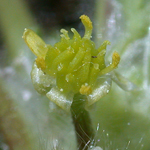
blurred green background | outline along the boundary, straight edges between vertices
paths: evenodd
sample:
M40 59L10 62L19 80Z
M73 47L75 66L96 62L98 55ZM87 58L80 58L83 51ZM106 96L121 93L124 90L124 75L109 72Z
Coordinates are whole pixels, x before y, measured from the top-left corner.
M59 31L61 28L70 29L71 27L76 28L83 36L84 29L79 19L80 15L85 14L89 16L93 22L94 28L93 39L98 47L104 40L108 40L112 43L108 48L106 59L111 63L111 55L113 51L117 51L121 56L121 61L117 71L139 87L139 91L127 92L123 90L114 83L109 94L96 103L95 108L90 112L96 134L95 137L96 144L104 150L150 150L149 140L150 136L150 93L150 58L150 0L62 0L55 1L53 0L15 0L11 1L7 0L0 0L0 150L54 150L58 149L63 150L77 150L75 135L71 117L52 103L44 96L42 96L35 91L31 82L30 73L34 59L33 55L22 39L24 28L29 28L34 30L38 34L49 44L53 44L59 40Z

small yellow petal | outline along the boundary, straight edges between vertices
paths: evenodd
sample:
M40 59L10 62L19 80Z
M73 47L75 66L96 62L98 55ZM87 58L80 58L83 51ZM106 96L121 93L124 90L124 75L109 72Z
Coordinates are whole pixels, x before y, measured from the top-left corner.
M112 58L112 63L114 68L116 68L118 65L120 61L120 55L116 52L114 52Z
M37 57L43 57L45 59L46 54L48 49L46 44L45 43L35 32L30 29L25 29L24 33L23 34L23 38L30 49Z
M35 60L38 68L42 68L40 69L44 70L46 69L46 66L44 58L40 57L36 57L38 58Z
M79 94L88 95L92 93L92 91L91 86L87 84L83 85L82 85L79 91L81 93Z

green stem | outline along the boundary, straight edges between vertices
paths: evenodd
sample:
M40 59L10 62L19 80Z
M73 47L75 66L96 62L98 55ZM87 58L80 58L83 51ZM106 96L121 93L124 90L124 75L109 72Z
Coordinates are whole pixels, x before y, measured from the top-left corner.
M71 112L73 120L73 123L75 128L76 134L79 150L87 150L88 148L89 147L93 145L94 131L92 127L92 123L90 117L89 112L85 110L85 106L86 96L80 94L76 94L74 97L73 102L71 108Z

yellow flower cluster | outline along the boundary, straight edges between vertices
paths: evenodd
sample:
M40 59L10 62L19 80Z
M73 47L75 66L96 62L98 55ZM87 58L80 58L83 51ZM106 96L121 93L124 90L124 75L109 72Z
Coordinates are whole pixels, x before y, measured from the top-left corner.
M118 52L114 52L112 58L112 63L108 66L105 65L105 60L106 46L111 43L108 41L104 41L100 47L96 49L95 44L91 39L92 30L93 28L92 23L88 16L82 15L80 18L82 22L85 27L85 33L82 38L77 31L73 28L70 30L74 33L72 38L69 37L68 33L65 29L61 29L61 40L53 46L46 44L36 33L29 29L25 29L24 34L23 32L23 37L26 43L31 50L37 57L34 65L43 72L43 74L47 75L56 80L54 85L49 86L49 90L54 86L62 93L79 93L85 95L92 95L92 93L95 89L98 77L110 72L118 66L120 59Z
M59 89L62 89L63 92L73 91L75 93L80 92L81 94L90 95L95 84L96 80L99 75L105 74L111 71L116 68L120 60L120 56L115 51L112 57L112 63L110 66L106 67L105 63L105 59L106 47L111 42L106 41L96 50L94 42L90 40L93 26L92 27L92 23L88 17L83 14L80 18L85 27L85 34L83 38L79 34L73 27L71 30L74 34L72 40L68 35L68 31L61 29L61 41L57 43L53 46L45 44L43 40L30 29L26 29L23 35L23 37L31 50L37 57L36 62L38 67L42 69L45 73L50 75L56 78L56 82Z

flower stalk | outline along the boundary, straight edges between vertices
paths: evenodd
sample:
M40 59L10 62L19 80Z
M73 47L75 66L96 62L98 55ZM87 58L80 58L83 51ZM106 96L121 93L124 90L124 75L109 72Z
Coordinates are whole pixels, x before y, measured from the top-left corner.
M93 142L94 136L94 131L92 126L92 122L91 121L89 112L86 110L85 109L86 96L82 95L78 93L74 95L73 102L71 106L71 113L75 130L76 134L77 141L78 145L78 149L81 150L86 150L94 145L94 140Z

